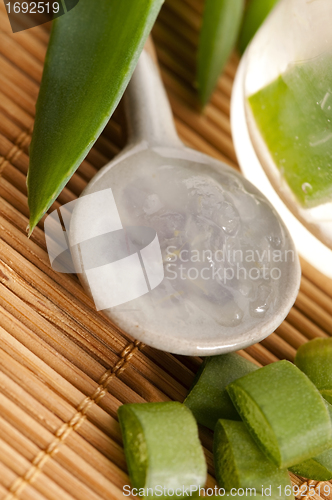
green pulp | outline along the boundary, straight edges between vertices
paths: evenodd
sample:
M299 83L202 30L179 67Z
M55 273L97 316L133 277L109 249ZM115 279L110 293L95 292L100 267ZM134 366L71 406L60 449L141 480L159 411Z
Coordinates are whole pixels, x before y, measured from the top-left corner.
M220 418L230 420L240 420L240 417L235 408L226 390L226 386L241 377L258 369L255 364L235 353L228 353L223 355L208 357L205 359L197 373L190 391L185 400L184 403L192 412L197 422L213 430L217 422Z
M268 365L244 376L231 383L227 388L232 401L255 442L270 460L279 468L289 468L317 456L332 447L332 432L330 414L318 390L305 374L289 361L283 360Z
M199 440L197 424L190 410L183 404L171 401L167 402L126 404L119 407L118 412L119 421L122 433L125 454L132 487L137 489L137 496L141 498L152 498L166 499L171 496L163 489L177 491L174 497L180 500L183 496L188 496L183 490L188 490L192 495L196 495L200 487L204 487L206 480L206 464L203 449Z
M248 100L258 128L281 175L286 181L299 203L306 208L321 204L332 199L332 55L324 55L308 61L290 65L285 72L274 81L251 96Z

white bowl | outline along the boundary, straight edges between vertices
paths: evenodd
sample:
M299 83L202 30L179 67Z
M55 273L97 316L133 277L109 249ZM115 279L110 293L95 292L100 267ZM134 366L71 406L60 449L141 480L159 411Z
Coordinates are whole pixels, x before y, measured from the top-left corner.
M292 237L298 252L302 257L324 274L332 279L332 250L310 232L291 211L282 200L278 193L273 187L262 166L252 142L249 131L245 106L244 81L246 70L247 51L240 63L236 76L233 88L231 103L231 126L234 144L236 153L240 167L245 177L250 181L265 195L280 215L287 227Z

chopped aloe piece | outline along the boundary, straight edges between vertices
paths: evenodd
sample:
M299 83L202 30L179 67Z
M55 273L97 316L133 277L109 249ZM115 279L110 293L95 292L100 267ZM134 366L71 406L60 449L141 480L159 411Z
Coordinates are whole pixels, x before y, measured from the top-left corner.
M330 417L322 397L317 389L307 376L290 362L283 360L266 366L241 378L229 385L227 389L235 406L254 439L266 455L280 468L288 468L318 455L332 446L332 431Z
M197 373L190 391L184 403L192 412L196 418L197 422L213 430L219 418L233 420L240 420L240 417L233 404L225 387L235 380L259 368L256 365L235 353L231 353L223 355L204 358L205 359Z
M326 400L327 401L331 404L332 404L332 389L328 390L321 390L320 392L321 394Z
M305 461L300 464L294 466L289 469L291 471L295 474L299 475L303 477L318 481L329 481L332 477L332 449L329 449L318 456L314 458Z
M331 124L332 112L332 94L331 90L332 68L332 59L331 54L325 54L312 60L290 65L282 75L250 97L249 102L257 125L275 164L300 204L306 207L311 207L331 200L332 188L332 128Z
M203 450L198 437L197 423L189 409L183 404L176 402L165 402L160 403L123 404L118 410L118 415L122 433L125 453L130 479L133 487L139 489L143 488L147 496L152 496L153 492L157 497L159 488L174 489L180 489L204 487L207 473ZM147 487L152 489L147 492Z
M331 422L332 424L332 404L328 403L330 402L324 401L326 407L328 411Z
M266 457L258 447L252 438L243 422L224 420L219 420L216 425L214 436L214 461L216 478L220 486L229 491L234 488L238 490L242 488L247 491L251 488L254 493L264 494L273 498L286 498L285 491L287 491L286 486L291 487L289 475L286 469L279 469Z
M310 379L320 391L323 397L332 404L332 338L317 338L301 346L298 350L295 359L295 363Z
M300 464L294 466L289 469L294 473L313 480L320 481L329 481L332 477L332 448L319 455ZM332 422L332 405L326 401L325 403L329 413Z

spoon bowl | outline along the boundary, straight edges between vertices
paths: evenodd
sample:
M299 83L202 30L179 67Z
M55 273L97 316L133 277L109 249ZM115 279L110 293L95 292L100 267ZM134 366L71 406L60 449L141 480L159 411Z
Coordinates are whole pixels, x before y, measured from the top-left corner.
M130 132L127 148L95 176L75 204L70 223L69 240L73 262L83 285L96 304L119 327L134 337L151 346L178 354L193 355L210 355L224 353L246 347L265 338L277 328L288 313L296 298L300 280L300 265L290 234L270 203L253 185L234 170L222 163L183 145L176 133L169 104L157 70L150 56L144 50L127 91L127 115Z

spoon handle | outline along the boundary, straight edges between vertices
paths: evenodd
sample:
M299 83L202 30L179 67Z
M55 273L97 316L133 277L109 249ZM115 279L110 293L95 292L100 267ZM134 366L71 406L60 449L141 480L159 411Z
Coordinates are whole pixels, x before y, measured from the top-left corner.
M158 70L151 57L145 50L143 50L131 80L128 86L125 97L125 105L128 128L128 142L132 144L144 141L148 142L150 146L156 146L179 147L184 146L177 134L170 105L160 76Z

